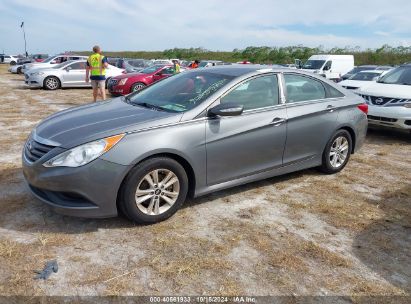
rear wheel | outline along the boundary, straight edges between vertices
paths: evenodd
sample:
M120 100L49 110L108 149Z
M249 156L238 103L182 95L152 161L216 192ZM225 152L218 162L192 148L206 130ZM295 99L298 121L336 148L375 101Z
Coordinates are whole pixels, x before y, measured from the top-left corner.
M330 174L336 173L342 170L347 164L351 154L352 148L352 140L351 136L349 132L345 130L338 130L332 137L327 144L325 149L323 153L321 169L324 172Z
M54 90L59 89L61 85L60 81L57 77L53 76L48 76L44 81L43 83L43 87L48 90Z
M134 92L139 91L145 88L147 86L143 83L139 82L135 83L131 86L131 92Z
M120 197L119 208L128 218L138 223L149 224L159 222L168 218L174 214L182 205L186 198L188 190L188 180L187 175L183 167L176 161L172 159L163 157L156 157L143 162L134 168L128 175L123 184Z
M11 60L10 65L16 65L16 61L12 61Z

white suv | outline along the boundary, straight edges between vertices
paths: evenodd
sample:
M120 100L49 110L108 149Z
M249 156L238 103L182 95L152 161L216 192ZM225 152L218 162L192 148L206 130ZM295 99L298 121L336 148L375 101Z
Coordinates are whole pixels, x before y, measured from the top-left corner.
M368 117L369 124L396 128L401 129L411 130L411 64L407 64L394 69L389 72L380 78L377 82L360 89L356 93L363 97L369 106Z

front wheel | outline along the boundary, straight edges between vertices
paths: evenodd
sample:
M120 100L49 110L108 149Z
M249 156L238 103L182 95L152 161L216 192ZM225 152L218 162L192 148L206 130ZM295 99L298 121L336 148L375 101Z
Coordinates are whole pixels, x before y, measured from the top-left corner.
M183 167L176 161L172 159L164 157L156 157L143 162L130 171L122 186L120 204L119 208L128 218L138 223L145 224L150 224L162 221L173 215L182 205L186 198L188 190L188 180L187 175Z
M50 90L54 90L59 89L61 85L59 79L57 77L53 76L48 76L44 81L43 86L45 89Z
M320 169L327 174L331 174L336 173L342 170L347 164L351 154L352 148L352 140L351 136L349 132L345 130L338 130L332 137L327 144L325 149L323 153L322 162Z
M131 92L134 92L139 91L145 88L147 86L143 83L139 82L135 83L131 86Z

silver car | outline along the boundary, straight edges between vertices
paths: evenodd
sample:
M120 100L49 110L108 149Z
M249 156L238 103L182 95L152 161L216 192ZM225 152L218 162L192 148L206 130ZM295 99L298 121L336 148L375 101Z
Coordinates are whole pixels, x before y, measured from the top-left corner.
M352 154L363 145L367 128L367 106L360 97L322 78L296 70L247 65L237 65L192 70L169 77L138 92L109 101L82 106L57 113L41 122L32 132L23 149L23 172L33 194L63 214L87 217L114 217L120 211L132 220L141 223L154 223L168 218L179 209L188 196L195 197L242 184L311 167L320 167L325 173L335 173L343 169Z
M60 88L73 87L89 87L91 86L90 82L85 82L86 68L86 60L72 60L50 67L44 68L33 68L26 72L25 73L25 84L31 87L42 87L48 90L55 90ZM106 77L107 81L111 78L122 74L125 70L109 65L106 71Z

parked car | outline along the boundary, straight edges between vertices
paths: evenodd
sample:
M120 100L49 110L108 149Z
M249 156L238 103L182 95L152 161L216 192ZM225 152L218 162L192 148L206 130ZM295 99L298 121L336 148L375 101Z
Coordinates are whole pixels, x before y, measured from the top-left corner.
M128 60L124 60L123 65L123 67L126 71L128 73L138 72L152 65L152 63L150 60L140 59L130 59Z
M34 54L27 57L18 58L16 66L17 65L23 66L22 65L34 62L43 62L46 58L50 57L46 54Z
M17 65L11 65L8 70L10 73L17 74L22 74L22 69L23 65L19 64L15 64Z
M73 108L55 114L41 122L32 132L23 148L23 172L30 189L36 197L52 206L60 213L85 217L115 217L120 209L131 220L141 223L154 223L170 217L181 207L188 195L196 197L219 190L302 169L320 166L325 173L336 173L343 169L352 154L363 145L367 128L367 106L360 97L320 77L295 70L279 69L261 69L261 66L239 65L190 70L163 80L139 92L107 101Z
M17 55L9 55L6 54L2 55L2 58L1 63L9 63L11 65L15 65L17 62L19 58L19 56Z
M116 57L112 57L106 56L108 64L121 68L121 66L117 66L118 62L123 58Z
M201 68L216 66L225 65L231 65L231 63L227 63L222 61L216 60L201 60L198 67Z
M88 56L75 55L71 54L63 54L61 55L56 55L49 57L43 61L41 62L34 62L26 64L24 64L21 70L24 73L31 69L32 68L48 68L53 66L54 65L63 63L72 60L87 60Z
M137 73L129 73L112 78L108 83L108 88L109 92L113 95L124 95L128 94L132 92L139 91L157 81L170 76L174 75L174 70L173 66L169 65L153 65Z
M297 60L297 65L303 69L303 70L317 74L334 81L338 81L341 80L341 76L345 74L354 68L354 55L331 55L325 54L323 55L312 55L302 66L300 61Z
M385 73L385 71L379 70L364 70L366 71L361 71L351 76L349 79L339 82L339 86L340 85L345 88L351 90L356 90L366 86L373 82L377 81L379 77Z
M343 75L341 76L342 80L346 80L350 78L352 76L358 73L358 72L370 70L375 70L377 67L377 65L362 65L360 66L356 66L352 69Z
M370 84L370 85L359 90L358 94L364 98L369 106L368 120L370 125L387 127L400 129L411 130L411 64L398 67L390 71L383 76L375 83Z
M171 65L174 63L170 60L164 59L159 59L152 61L152 64L155 65Z
M85 82L86 68L86 60L74 60L66 62L47 68L41 68L31 69L25 73L25 83L31 87L42 87L48 90L55 90L60 88L73 87L89 87L91 86L90 82ZM113 77L117 76L123 73L125 71L111 65L106 68L106 77L108 82Z

